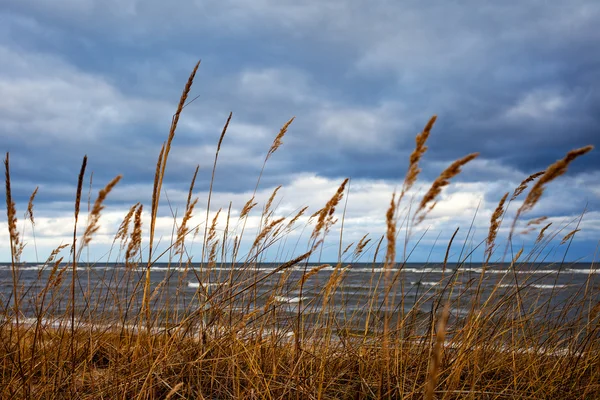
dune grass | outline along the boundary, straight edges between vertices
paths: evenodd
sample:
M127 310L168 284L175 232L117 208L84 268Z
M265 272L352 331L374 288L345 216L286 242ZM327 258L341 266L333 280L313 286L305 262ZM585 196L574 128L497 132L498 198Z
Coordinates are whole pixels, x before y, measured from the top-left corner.
M197 71L197 64L185 86L167 140L158 153L151 204L149 237L142 237L142 200L131 207L114 237L115 261L125 268L111 269L79 261L82 249L92 244L106 199L121 177L117 176L98 193L82 236L74 227L72 244L57 247L48 257L35 282L25 285L21 279L23 240L17 228L16 208L11 193L9 154L5 160L7 218L12 257L11 298L0 298L0 399L231 399L469 399L594 399L600 392L600 299L592 268L584 284L557 307L551 298L539 299L535 274L545 249L561 230L549 232L549 224L539 229L542 219L529 225L540 233L529 255L507 246L506 274L490 276L490 260L504 250L496 240L501 225L511 224L511 238L519 219L538 202L546 185L566 171L569 164L591 150L590 146L568 152L564 159L525 179L513 192L504 194L491 218L483 263L472 280L461 280L469 263L469 254L450 267L447 258L457 232L447 244L446 260L434 265L442 270L442 279L410 296L414 307L404 307L409 300L404 281L407 265L396 253L399 230L405 227L409 233L434 209L438 195L477 153L464 156L442 172L411 214L402 205L421 172L419 167L435 117L419 132L402 187L392 198L386 215L387 231L381 238L364 238L339 250L339 261L330 265L318 262L324 242L334 224L343 224L347 178L327 203L308 218L306 207L291 215L279 216L274 206L278 187L258 212L256 198L261 172L253 195L235 218L230 209L211 210L212 185L221 145L231 118L230 113L218 141L202 237L202 253L199 261L188 257L187 245L199 231L189 224L199 199L193 197L197 168L193 176L182 218L174 218L174 234L168 250L168 265L161 264L161 281L153 281L158 259L166 255L156 251L155 230L167 162L177 125ZM265 252L284 241L295 228L311 230L305 249L264 269ZM350 297L343 291L353 264L369 269L360 296ZM284 124L266 154L263 167L282 143L293 118ZM253 239L245 238L249 214L259 212L261 227ZM504 221L508 207L533 184L512 221ZM83 158L74 208L77 221L87 160ZM37 188L27 206L29 223L34 226L33 204ZM217 215L226 215L226 228L217 229ZM68 259L58 258L64 246L72 248ZM197 289L191 298L183 293L190 285ZM249 251L242 251L242 240L251 243ZM563 238L573 240L574 230ZM510 277L516 285L505 285Z

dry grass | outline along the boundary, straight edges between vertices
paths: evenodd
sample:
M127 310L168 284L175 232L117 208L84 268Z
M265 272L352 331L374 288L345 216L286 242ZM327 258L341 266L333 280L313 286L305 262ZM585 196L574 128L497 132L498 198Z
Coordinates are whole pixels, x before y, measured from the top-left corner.
M423 197L414 216L417 217L417 224L423 221L428 213L435 207L435 200L445 186L449 185L451 179L459 174L463 166L477 157L480 153L473 153L455 161L441 173L439 177L435 180L430 188Z
M541 229L533 250L528 254L521 248L506 266L506 273L490 278L485 262L480 273L467 272L469 254L451 267L446 265L458 228L448 244L440 280L410 293L407 287L407 263L396 261L398 222L403 219L418 224L432 208L440 192L477 153L453 162L435 181L412 215L401 216L399 204L405 192L415 184L428 135L435 121L434 116L418 136L401 193L393 195L386 216L386 235L371 241L367 235L345 247L339 239L339 263L327 264L318 261L349 181L344 180L326 204L309 218L305 208L282 217L274 201L278 187L261 208L260 227L253 238L244 237L246 222L258 203L255 193L236 216L230 203L224 231L219 226L220 209L210 220L207 212L201 262L190 259L185 246L192 241L188 225L198 200L192 198L198 169L194 173L180 224L174 219L173 240L166 252L174 249L164 271L156 270L155 228L167 157L197 69L197 64L183 91L166 143L162 146L156 166L148 238L142 237L142 202L132 205L114 236L120 250L115 262L125 267L80 264L76 250L78 214L87 157L82 163L75 202L74 242L55 248L34 280L22 281L19 260L22 234L17 231L16 206L12 199L8 154L5 161L7 216L13 254L10 297L0 297L0 398L13 399L396 399L596 399L600 384L600 299L591 269L584 284L555 308L558 290L544 300L535 288L537 261L543 257L550 240L561 231L549 233L550 223ZM509 204L539 177L517 214L534 206L547 183L565 172L568 164L591 148L577 149L543 172L532 175L517 187L507 205L508 194L503 196L491 218L485 253L490 260ZM100 224L102 205L118 178L101 190L80 243L89 245ZM289 231L310 227L304 252L295 256L281 251L290 239ZM268 159L280 146L293 118L282 126L266 156L256 189ZM361 261L365 279L351 292L348 280L354 266ZM85 266L97 283L89 287L76 271ZM218 140L212 175L214 179L218 155L231 115ZM279 262L264 269L267 252L278 255ZM67 261L58 254L71 244L73 254ZM241 242L253 244L249 253L240 254ZM33 195L26 214L33 226ZM565 235L563 241L572 241L579 228ZM371 262L361 259L368 252L374 252ZM148 247L148 260L142 260L142 249ZM513 276L515 285L507 287L506 281ZM534 229L542 220L529 224Z

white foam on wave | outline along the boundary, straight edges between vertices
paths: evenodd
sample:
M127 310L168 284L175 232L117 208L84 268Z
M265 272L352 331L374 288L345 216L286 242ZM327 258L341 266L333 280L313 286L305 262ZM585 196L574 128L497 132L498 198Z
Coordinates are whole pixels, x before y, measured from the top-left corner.
M305 301L306 299L306 297L301 297L303 298L297 297L277 296L275 296L274 300L280 303L286 303L290 304L294 303L298 303L301 301Z
M419 281L417 282L411 282L411 285L429 286L437 286L441 283L439 282L431 282L423 281Z
M224 286L228 284L227 282L212 282L208 283L203 283L202 286L205 287L219 287ZM187 286L191 288L200 288L201 286L200 282L188 282Z
M547 289L559 289L564 288L570 286L566 284L529 284L525 283L521 285L518 286L521 288L526 288ZM507 288L513 288L517 286L514 284L498 284L498 287Z

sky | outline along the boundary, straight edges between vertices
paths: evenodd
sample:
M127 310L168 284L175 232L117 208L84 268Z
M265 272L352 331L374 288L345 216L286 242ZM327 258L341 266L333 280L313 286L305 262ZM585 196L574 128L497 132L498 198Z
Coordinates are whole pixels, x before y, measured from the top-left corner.
M144 205L144 247L148 239L148 220L156 161L186 80L197 61L202 60L189 98L198 98L184 109L168 160L156 231L160 249L167 249L174 225L180 224L193 171L200 165L194 196L199 198L192 225L201 224L200 236L187 244L188 254L199 262L212 167L219 134L230 112L234 113L219 154L209 216L231 204L231 221L236 221L244 204L252 197L267 151L284 123L295 116L278 150L267 162L256 193L257 205L246 223L242 249L247 249L260 228L260 211L275 188L282 185L274 202L276 216L289 217L306 205L308 216L325 205L345 178L350 178L349 192L335 212L338 219L316 260L337 261L340 250L368 233L374 244L386 230L385 217L393 192L401 189L416 136L433 114L438 116L421 163L422 175L401 206L401 220L411 213L435 178L453 161L472 152L481 153L443 190L434 209L421 224L399 229L398 260L438 262L443 259L452 232L461 227L450 252L450 262L481 260L491 216L503 194L514 190L524 178L564 157L569 150L592 144L598 149L574 161L564 176L550 183L537 207L520 217L512 247L531 249L541 225L528 234L520 233L530 220L546 215L554 239L541 248L537 261L593 261L600 236L600 29L600 3L595 0L419 1L308 0L196 1L121 0L2 0L0 10L0 151L10 153L11 181L22 240L26 243L22 260L42 263L56 245L72 242L77 177L84 154L88 162L79 232L86 228L88 196L93 204L99 190L120 173L124 178L108 196L98 231L81 257L93 262L110 262L118 258L118 245L111 250L114 235L127 210L138 201ZM298 227L264 253L263 261L284 261L305 251L312 226L307 217L299 220ZM494 261L505 259L502 250L516 209L524 196L512 203L500 229ZM6 212L1 214L0 261L11 261ZM37 186L34 227L23 218L29 197ZM580 228L571 244L560 244L563 236ZM368 245L363 261L369 261L375 246ZM224 211L218 219L218 231L225 229Z

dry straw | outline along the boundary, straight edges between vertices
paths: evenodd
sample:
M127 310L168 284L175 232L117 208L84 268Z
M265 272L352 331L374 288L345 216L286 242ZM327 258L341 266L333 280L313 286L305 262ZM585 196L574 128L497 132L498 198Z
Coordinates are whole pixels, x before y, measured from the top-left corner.
M387 246L385 266L388 269L392 267L395 261L396 253L396 244L395 240L396 236L396 226L395 215L396 207L395 196L396 194L394 193L391 200L390 205L386 214L386 219L387 231L386 229Z
M494 245L501 222L501 219L504 212L504 205L509 193L507 192L501 199L498 205L492 215L490 221L490 226L488 235L486 240L486 244L487 262L490 259L493 252Z
M32 193L29 199L27 209L26 215L29 219L32 225L35 225L33 210L34 204L34 200L39 188L40 187L36 187L34 191Z
M552 222L550 222L541 229L535 242L536 244L542 241L544 237L545 232L552 224Z
M10 174L10 169L9 154L7 151L4 163L5 165L5 181L7 216L11 248L11 253L13 264L18 261L18 256L20 252L20 245L19 234L17 227L16 207L12 197Z
M545 171L539 171L529 176L524 180L520 183L520 184L514 191L512 196L511 197L510 201L512 201L516 199L525 189L527 189L529 183L536 179L545 173Z
M82 243L82 248L89 244L92 239L93 234L97 232L100 226L98 225L101 214L101 212L104 208L103 204L107 196L121 179L123 175L119 175L112 180L100 191L90 214L87 227L84 233Z
M354 257L357 258L362 254L367 244L371 242L371 238L367 239L367 236L370 234L365 234L359 241L356 246L353 253Z
M185 237L188 233L187 224L191 219L193 215L193 211L199 199L197 198L192 201L192 195L194 188L196 178L199 170L199 166L197 166L191 182L188 194L184 216L180 225L177 231L177 238L174 245L175 251L175 255L183 254Z
M134 218L134 228L127 248L125 257L127 265L130 265L135 256L139 254L141 248L142 224L142 218L143 205L138 203Z
M347 177L338 188L336 192L324 207L312 216L314 217L318 216L317 222L315 227L311 235L311 239L314 239L318 237L321 231L327 232L330 226L335 222L333 218L334 213L336 207L343 197L343 193L347 184L349 180Z
M296 117L293 117L285 123L280 130L280 131L274 140L267 154L265 161L266 162L270 157L281 145L283 143L282 140L287 131L288 128L295 118Z
M542 174L534 185L521 206L518 211L518 215L520 215L524 212L531 210L540 199L545 189L545 185L562 175L567 171L569 164L579 157L591 151L594 147L591 145L576 149L567 153L567 155L562 159L549 166L547 170Z
M593 150L594 146L590 145L569 151L565 157L552 164L542 173L539 172L530 176L518 187L513 198L523 191L516 192L527 182L532 180L539 176L539 178L531 189L523 203L517 212L513 221L508 241L510 244L518 219L523 213L532 209L540 199L548 183L561 176L567 171L569 164L579 157Z
M128 212L125 216L118 229L114 239L116 241L121 239L121 250L123 249L129 232L129 227L132 218L137 208L140 203L138 202L131 207Z
M429 400L433 399L438 380L439 373L441 368L442 356L446 332L446 327L449 315L450 308L450 304L446 303L437 327L437 334L429 368L428 380L427 381L424 399Z
M566 235L565 235L561 241L560 245L564 244L572 238L575 234L581 230L582 229L576 229L570 232Z
M428 148L426 145L428 139L432 128L437 118L434 114L431 118L421 133L420 133L415 137L416 145L414 151L410 154L409 168L406 174L401 195L399 200L403 197L406 192L410 190L416 181L421 171L419 167L419 163Z
M427 193L423 197L415 214L415 218L418 214L417 224L423 221L426 216L434 207L436 203L434 201L441 192L442 189L449 184L451 179L460 173L463 166L477 157L478 157L479 153L473 153L455 161L447 168L440 175L433 183Z

